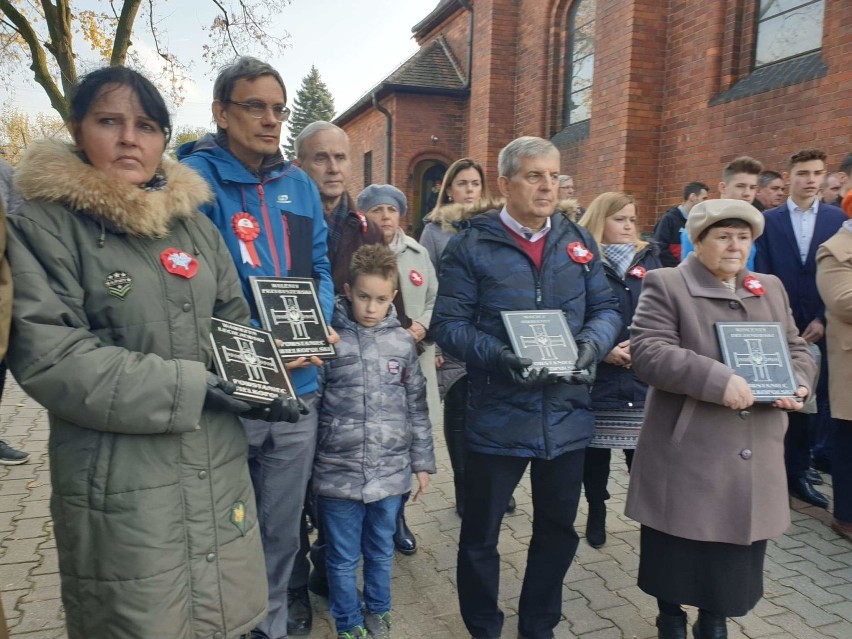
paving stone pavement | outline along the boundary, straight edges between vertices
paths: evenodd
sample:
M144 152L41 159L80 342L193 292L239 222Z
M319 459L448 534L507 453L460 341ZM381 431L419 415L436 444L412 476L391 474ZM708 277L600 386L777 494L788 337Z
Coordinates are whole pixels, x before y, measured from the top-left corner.
M0 592L13 639L60 639L65 637L54 540L48 506L50 491L47 451L48 430L45 411L23 393L10 377L0 408L0 436L31 454L30 463L20 466L0 466ZM828 528L829 514L796 501L792 526L785 536L769 543L766 561L765 597L748 616L729 621L729 636L733 639L816 639L821 638L852 639L852 546ZM565 579L563 620L555 631L556 639L645 639L655 637L655 602L636 587L639 538L638 526L622 514L628 478L621 453L614 455L606 545L597 551L582 540L576 559ZM460 521L454 512L452 475L440 425L434 429L439 470L421 504L407 507L408 522L418 536L419 551L411 557L397 556L393 580L395 638L464 639L468 637L459 615L455 579L456 550ZM527 545L531 534L529 481L525 479L516 491L517 512L505 518L499 546L502 558L500 593L506 620L503 637L514 639L517 633L517 610ZM335 637L325 601L313 598L316 613L312 638L319 639ZM585 528L586 510L583 501L576 525L581 537ZM697 611L689 610L692 621Z

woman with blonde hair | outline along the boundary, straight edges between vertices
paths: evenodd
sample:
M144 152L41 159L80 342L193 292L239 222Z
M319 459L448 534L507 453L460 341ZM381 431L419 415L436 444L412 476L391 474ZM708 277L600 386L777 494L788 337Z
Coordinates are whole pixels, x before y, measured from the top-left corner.
M601 547L606 541L605 523L606 513L605 501L609 498L607 486L612 448L624 450L629 470L641 427L647 385L637 378L632 368L628 329L638 302L645 273L662 266L656 246L638 238L635 201L632 196L619 192L606 192L593 200L579 223L590 231L600 247L605 271L612 290L618 301L623 320L622 330L617 343L599 366L591 395L596 424L594 436L586 451L584 471L584 487L589 510L585 536L592 547Z

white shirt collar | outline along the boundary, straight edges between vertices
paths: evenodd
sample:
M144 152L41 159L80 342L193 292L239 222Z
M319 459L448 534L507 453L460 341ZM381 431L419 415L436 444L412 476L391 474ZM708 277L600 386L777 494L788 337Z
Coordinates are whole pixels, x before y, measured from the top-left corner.
M787 205L789 213L806 213L810 212L816 215L819 207L819 198L815 197L813 202L811 206L807 209L803 209L799 208L797 204L788 195L787 201Z
M551 219L548 217L541 229L536 232L522 225L509 214L505 205L500 213L500 220L511 230L519 236L532 242L536 242L547 234L551 228Z

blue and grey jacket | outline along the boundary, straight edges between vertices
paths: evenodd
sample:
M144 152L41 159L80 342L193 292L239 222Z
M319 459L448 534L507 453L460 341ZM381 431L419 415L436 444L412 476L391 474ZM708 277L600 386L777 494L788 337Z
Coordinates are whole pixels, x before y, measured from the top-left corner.
M180 161L195 170L205 178L215 195L215 201L200 208L212 220L222 234L239 272L244 294L249 302L253 322L259 326L257 311L248 280L250 276L310 277L316 281L322 310L327 319L333 312L333 289L327 243L328 232L317 188L307 175L292 163L286 162L261 179L253 174L230 152L219 145L211 133L199 140L182 145L176 153ZM255 267L235 231L234 218L241 214L248 214L258 223L259 234L252 244L260 265ZM303 395L317 389L315 367L293 370L292 378L298 394Z
M411 488L411 473L420 471L435 472L435 457L426 401L426 383L420 368L413 337L399 325L394 307L390 307L389 315L375 327L362 327L351 318L351 306L344 297L338 297L333 323L341 338L336 345L337 357L324 364L317 447L312 483L314 492L319 496L360 501L367 503L408 492Z
M523 389L498 372L499 353L511 344L499 312L506 310L562 309L576 341L588 341L595 347L599 361L611 350L622 327L618 306L606 279L596 244L589 233L560 214L551 216L552 229L546 236L541 270L537 268L499 220L499 211L493 210L472 218L467 228L451 239L442 256L439 291L429 330L442 349L466 363L470 387L466 432L469 450L489 454L552 459L564 453L585 447L593 434L594 422L590 409L589 387L559 383L542 389ZM580 242L593 251L595 258L586 265L571 260L566 247L573 242Z

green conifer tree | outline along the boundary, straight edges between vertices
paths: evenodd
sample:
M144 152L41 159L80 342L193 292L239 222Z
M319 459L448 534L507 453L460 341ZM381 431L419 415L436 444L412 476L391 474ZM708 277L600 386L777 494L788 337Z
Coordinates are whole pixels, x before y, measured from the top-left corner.
M320 120L331 120L334 114L334 100L327 86L322 80L316 67L312 66L308 75L303 78L302 84L293 102L292 111L289 121L289 134L284 149L285 156L291 160L295 159L295 139L307 125Z

